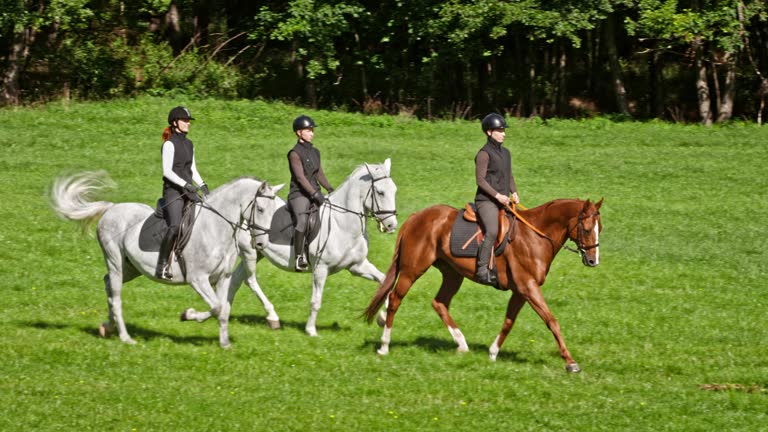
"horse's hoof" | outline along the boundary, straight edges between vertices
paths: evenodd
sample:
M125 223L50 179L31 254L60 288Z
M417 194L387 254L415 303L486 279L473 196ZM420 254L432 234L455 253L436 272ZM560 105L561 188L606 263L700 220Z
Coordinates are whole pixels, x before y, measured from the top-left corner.
M100 325L98 331L100 336L103 338L109 338L111 335L111 325L109 322L105 322L101 324Z
M470 351L469 350L468 346L459 346L457 349L457 353L460 354L466 353Z
M380 356L384 356L388 354L388 348L381 347L375 352Z
M193 310L190 308L181 313L180 317L180 321L187 321L189 320L188 315L189 312Z
M578 373L582 371L577 363L571 363L567 365L566 366L566 372L571 373Z
M136 341L129 337L126 338L122 339L121 339L123 343L130 345L136 345Z
M277 330L281 328L281 325L279 320L269 320L268 318L267 322L268 326L273 330Z
M221 348L225 350L229 350L233 347L232 346L230 342L228 342L220 344Z

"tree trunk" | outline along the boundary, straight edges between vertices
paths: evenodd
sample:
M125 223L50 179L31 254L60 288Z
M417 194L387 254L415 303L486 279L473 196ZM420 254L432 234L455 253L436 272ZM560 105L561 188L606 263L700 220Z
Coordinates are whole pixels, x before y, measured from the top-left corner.
M712 122L711 103L708 83L707 78L707 70L706 63L704 59L704 53L703 44L700 38L697 37L692 41L695 58L694 64L696 71L696 79L695 83L696 87L698 104L698 109L700 117L700 121L702 125L710 126Z
M33 43L36 36L36 32L32 27L28 27L20 32L16 33L7 57L8 68L3 72L2 79L3 87L0 93L0 105L19 105L21 92L19 81L25 62L29 55L30 48Z
M724 87L718 113L717 122L724 122L730 120L732 117L733 112L736 88L736 68L735 59L733 53L726 52L723 59L725 63L726 70Z
M655 47L650 57L649 67L650 71L650 102L649 111L650 115L656 118L660 118L664 113L663 80L663 70L662 51Z
M612 84L618 111L623 115L630 116L627 100L626 91L623 81L621 67L618 58L616 42L615 19L615 15L611 14L606 19L604 23L605 39L606 50L608 57Z

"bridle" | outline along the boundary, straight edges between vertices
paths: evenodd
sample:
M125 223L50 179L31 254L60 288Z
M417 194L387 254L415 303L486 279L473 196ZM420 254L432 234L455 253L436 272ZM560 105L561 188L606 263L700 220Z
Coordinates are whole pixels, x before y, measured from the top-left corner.
M397 214L395 209L391 210L381 210L381 206L376 197L375 184L376 182L390 178L389 175L374 179L369 167L366 165L368 172L371 177L371 185L364 200L365 202L370 194L371 198L371 204L369 217L375 218L378 223L381 230L383 231L384 221L391 217L395 217ZM378 211L374 209L378 207Z
M369 196L371 197L371 202L370 211L367 213L354 211L330 202L331 201L326 201L329 208L358 215L361 219L366 217L370 217L375 219L379 225L379 230L384 231L384 221L391 217L395 217L397 214L396 210L382 210L381 206L376 197L375 183L379 181L392 178L388 175L377 178L374 177L367 165L365 166L371 178L370 186L363 201L366 202Z
M565 249L578 254L583 257L585 253L589 250L599 247L599 242L591 245L584 245L583 238L583 234L584 230L583 225L583 221L586 219L596 217L600 215L599 210L593 213L588 215L583 212L579 214L575 228L577 232L575 244L576 242L577 249L573 249L565 245ZM572 228L568 230L569 234L573 228Z

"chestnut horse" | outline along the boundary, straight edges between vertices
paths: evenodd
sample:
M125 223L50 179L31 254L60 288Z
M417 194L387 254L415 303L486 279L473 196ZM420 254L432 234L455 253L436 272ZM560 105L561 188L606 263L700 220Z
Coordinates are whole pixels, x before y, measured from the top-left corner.
M579 372L580 368L572 357L563 340L558 322L550 311L542 294L541 289L554 258L568 239L575 242L584 265L593 267L599 264L598 236L602 228L599 210L603 201L595 202L572 199L561 199L551 201L535 208L516 212L520 217L511 240L500 256L495 258L500 289L512 291L502 328L489 350L490 359L494 361L520 310L527 301L546 324L554 336L568 372ZM472 257L454 257L450 251L451 230L459 211L449 206L435 205L413 214L403 224L398 236L391 266L364 314L369 324L388 297L386 321L378 354L383 355L388 353L394 317L404 297L414 282L433 265L442 273L442 284L431 304L445 324L461 352L468 351L467 341L449 313L450 303L465 278L474 279L476 259Z

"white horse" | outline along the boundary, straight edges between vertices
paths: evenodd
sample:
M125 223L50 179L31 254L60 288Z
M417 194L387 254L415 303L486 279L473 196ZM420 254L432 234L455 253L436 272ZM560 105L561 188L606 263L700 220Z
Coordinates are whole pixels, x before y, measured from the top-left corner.
M390 176L391 162L388 158L383 164L370 165L366 164L357 167L349 177L330 194L318 211L318 234L309 244L309 261L312 272L312 293L309 317L304 330L311 336L317 336L316 322L318 312L321 307L323 291L327 277L344 269L349 270L352 274L380 283L385 276L368 260L367 217L371 216L376 219L382 232L392 233L396 231L398 224L396 215L395 198L397 188ZM283 270L294 271L295 253L292 242L277 244L268 240L276 233L260 232L254 236L255 249L242 249L243 259L233 274L229 299L233 298L243 279L264 304L268 321L274 328L279 319L272 305L265 297L258 283L255 272L257 261L264 257ZM285 206L285 201L276 197L275 211ZM276 224L271 223L273 231Z
M55 180L51 194L53 208L62 217L88 225L100 217L97 233L108 271L104 278L109 310L108 321L100 325L100 334L105 337L117 328L121 342L136 344L128 332L123 318L121 294L123 284L143 274L151 279L168 284L190 284L209 306L211 315L219 319L219 344L225 348L230 346L228 328L231 300L228 296L231 276L239 251L253 242L252 236L260 230L261 215L274 213L275 194L283 185L272 187L265 182L246 177L234 180L212 191L203 204L195 204L196 219L188 242L181 254L186 264L186 278L177 260L172 264L173 281L157 280L154 275L159 252L143 250L138 244L143 223L155 212L153 208L141 203L117 203L90 200L91 194L111 183L103 171L85 173Z

